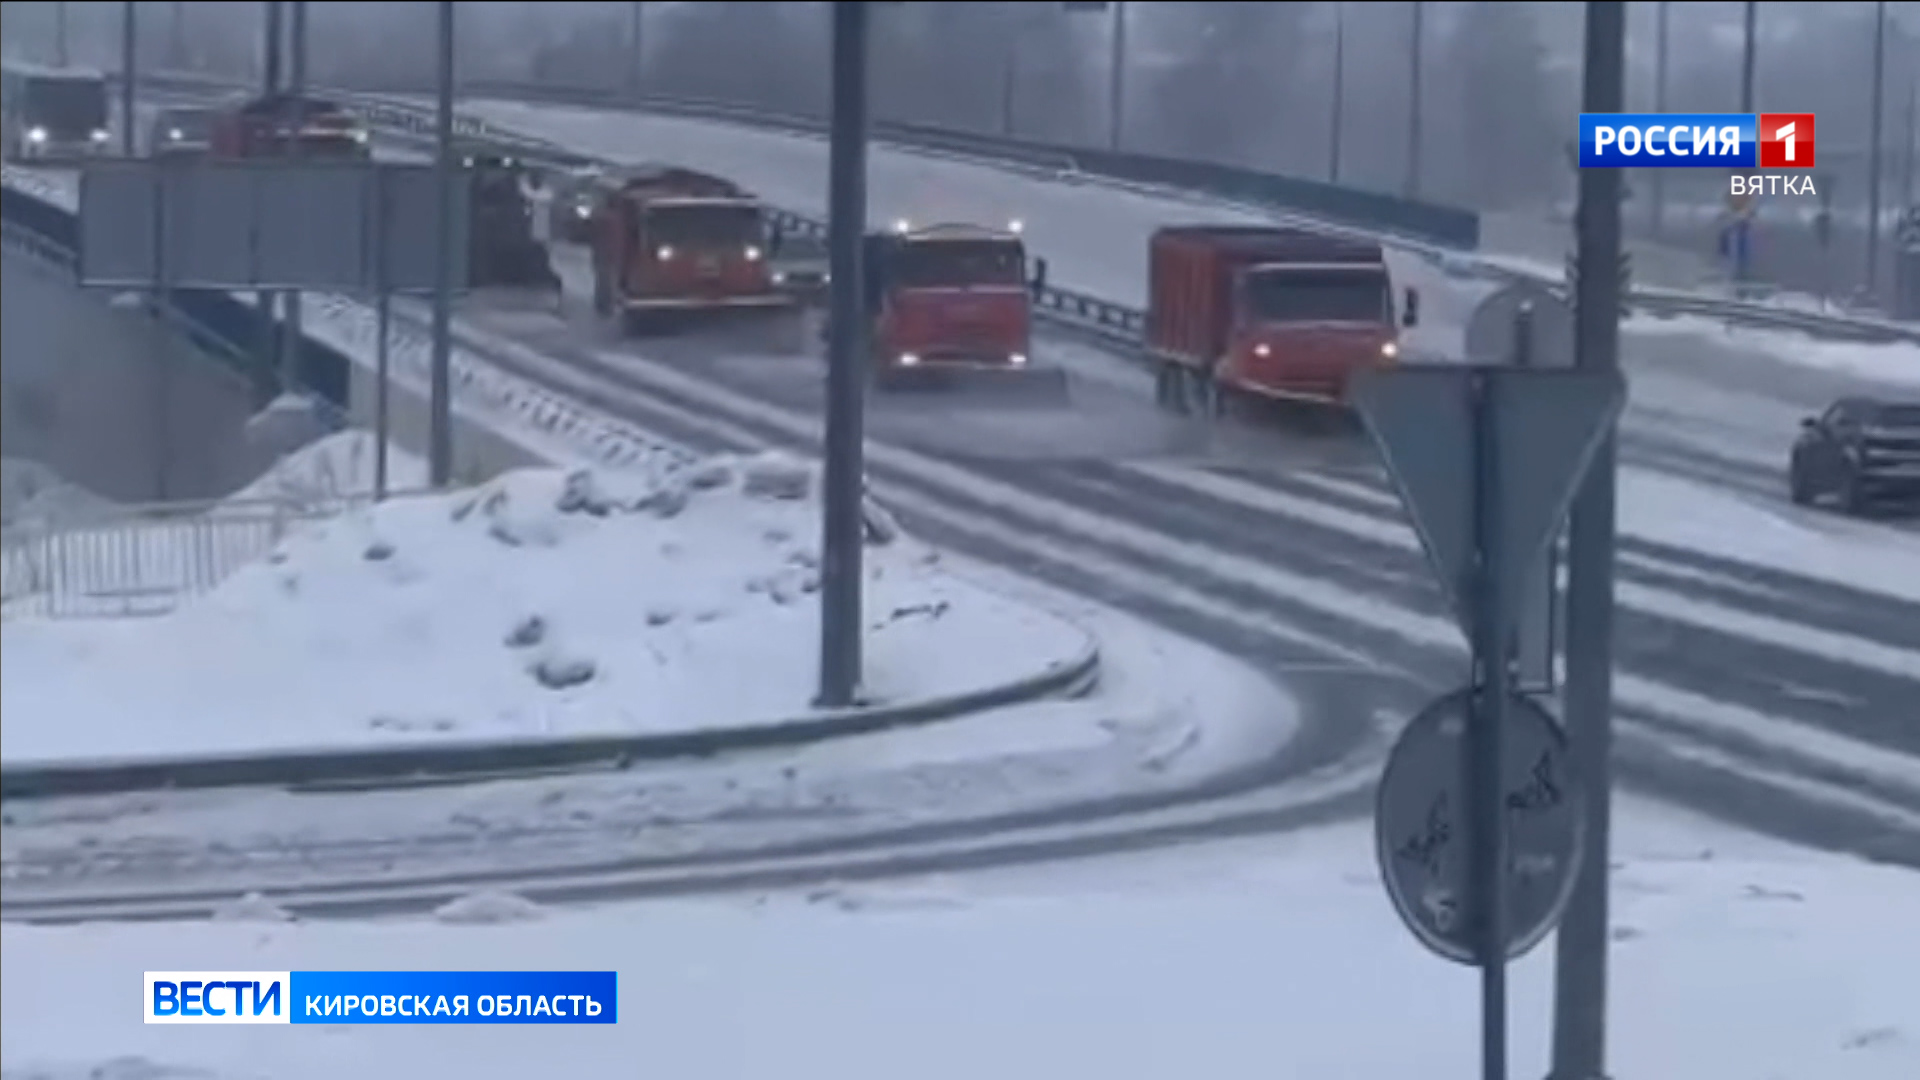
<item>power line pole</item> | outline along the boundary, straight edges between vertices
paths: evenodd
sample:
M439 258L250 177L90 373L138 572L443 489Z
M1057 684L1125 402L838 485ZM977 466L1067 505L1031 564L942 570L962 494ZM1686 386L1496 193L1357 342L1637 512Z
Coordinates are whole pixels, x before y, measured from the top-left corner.
M1572 767L1585 814L1585 843L1578 866L1575 889L1557 932L1551 1080L1605 1080L1612 758L1612 679L1615 602L1614 569L1616 538L1616 437L1610 428L1570 508L1565 705ZM1621 170L1587 168L1579 173L1577 280L1575 284L1576 368L1617 372L1621 291ZM1587 3L1582 112L1605 113L1625 111L1626 4L1620 0L1591 0Z
M1406 195L1409 199L1418 197L1420 188L1423 110L1423 66L1424 0L1413 0L1411 36L1409 129L1408 135Z
M436 143L435 172L437 194L437 251L432 308L429 453L430 485L441 489L451 482L452 433L451 428L451 317L454 234L454 168L453 151L455 32L452 0L439 0L438 9Z
M1881 192L1885 77L1884 79L1887 12L1886 0L1877 0L1876 11L1870 121L1870 136L1865 288L1871 301L1878 302L1879 241L1881 230Z
M1329 171L1329 182L1337 184L1340 179L1344 117L1344 0L1337 0L1333 5L1335 25L1330 126Z
M61 67L67 67L70 61L69 48L69 34L68 3L64 0L57 0L54 6L55 26L55 39L54 44L56 64Z

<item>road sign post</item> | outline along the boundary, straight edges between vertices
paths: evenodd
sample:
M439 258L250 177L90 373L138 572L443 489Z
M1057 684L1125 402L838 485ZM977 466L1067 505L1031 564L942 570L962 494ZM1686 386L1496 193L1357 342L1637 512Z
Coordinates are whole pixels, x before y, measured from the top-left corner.
M1544 560L1577 485L1624 404L1625 386L1618 372L1477 363L1367 372L1354 382L1353 397L1405 505L1446 596L1471 644L1470 683L1466 690L1430 707L1458 718L1466 769L1452 771L1469 811L1464 911L1470 913L1453 950L1435 950L1458 960L1463 949L1482 968L1482 1074L1490 1080L1506 1078L1506 962L1551 929L1566 901L1580 842L1578 828L1546 829L1551 843L1525 854L1528 867L1559 867L1569 884L1547 892L1552 902L1526 908L1508 839L1513 796L1506 779L1511 728L1533 723L1535 743L1556 744L1557 735L1539 736L1541 709L1514 692L1511 667L1514 618L1530 572ZM1405 832L1405 816L1387 809L1433 804L1420 768L1390 767L1381 788L1380 837ZM1395 844L1384 840L1377 846L1390 896L1415 935L1432 947L1431 891L1396 887ZM1393 759L1424 761L1444 775L1441 750L1421 749L1446 722L1424 714L1400 736ZM1550 747L1540 760L1560 803L1568 800ZM1535 325L1529 312L1521 320L1515 340L1531 342ZM1532 360L1530 343L1520 355Z

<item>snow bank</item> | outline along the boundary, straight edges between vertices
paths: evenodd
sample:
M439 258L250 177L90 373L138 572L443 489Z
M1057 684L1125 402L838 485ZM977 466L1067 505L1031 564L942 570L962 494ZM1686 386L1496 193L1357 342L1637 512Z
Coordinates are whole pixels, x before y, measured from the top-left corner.
M0 1009L7 1076L27 1065L138 1056L273 1080L424 1076L503 1080L562 1073L581 1080L658 1076L684 1080L970 1080L1098 1077L1104 1080L1463 1077L1477 1075L1476 973L1423 953L1390 915L1371 864L1370 830L1350 827L983 877L1052 878L1019 891L969 877L808 890L750 901L675 902L555 912L535 922L453 927L428 919L381 923L201 924L1 928ZM1679 1080L1909 1080L1920 1073L1920 1018L1912 1004L1920 938L1910 932L1920 876L1798 851L1747 854L1718 844L1647 856L1625 840L1617 849L1610 1061L1616 1076ZM143 1025L127 993L145 970L314 970L619 969L620 1023L605 1027L452 1028L395 1026L167 1028ZM1514 968L1514 1076L1545 1075L1552 949L1543 948ZM73 1009L73 1001L121 1002L107 1009Z
M708 461L652 474L527 470L463 493L397 500L347 514L297 533L268 559L238 571L211 594L164 618L130 623L10 622L2 630L9 675L0 690L7 720L0 741L6 759L240 751L444 737L532 736L589 732L662 732L775 721L807 712L816 677L819 512L813 468L770 455ZM963 692L1028 676L1081 654L1087 635L1071 622L956 579L925 549L899 538L869 545L866 580L867 689L879 703Z
M1905 342L1875 343L1825 341L1797 331L1731 327L1723 322L1695 316L1654 317L1641 315L1628 319L1622 328L1634 334L1680 336L1710 336L1723 342L1731 339L1783 363L1920 389L1920 345Z
M356 429L332 434L282 457L255 481L229 498L229 502L274 501L299 507L331 505L343 499L371 496L373 490L378 438L374 433ZM425 462L389 441L387 490L394 492L424 489L429 479Z
M1920 602L1920 543L1879 523L1854 521L1827 514L1807 515L1784 503L1775 511L1712 487L1642 469L1622 469L1619 478L1621 532L1754 565Z

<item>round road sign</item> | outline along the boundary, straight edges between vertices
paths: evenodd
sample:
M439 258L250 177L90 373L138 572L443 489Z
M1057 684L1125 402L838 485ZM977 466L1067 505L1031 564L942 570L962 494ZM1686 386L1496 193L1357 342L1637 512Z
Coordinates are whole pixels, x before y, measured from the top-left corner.
M1489 295L1474 311L1465 330L1465 349L1468 361L1478 364L1508 365L1516 362L1518 317L1523 308L1531 307L1527 364L1531 367L1572 367L1574 347L1574 316L1570 304L1541 285L1517 281Z
M1463 690L1434 701L1408 724L1391 751L1378 792L1375 824L1377 861L1390 898L1401 918L1419 941L1441 957L1475 966L1480 958L1470 881L1473 828L1467 733L1472 692ZM1567 741L1555 718L1531 699L1516 695L1508 702L1503 769L1507 824L1507 958L1519 958L1540 942L1557 923L1569 899L1584 838L1584 824L1567 767Z

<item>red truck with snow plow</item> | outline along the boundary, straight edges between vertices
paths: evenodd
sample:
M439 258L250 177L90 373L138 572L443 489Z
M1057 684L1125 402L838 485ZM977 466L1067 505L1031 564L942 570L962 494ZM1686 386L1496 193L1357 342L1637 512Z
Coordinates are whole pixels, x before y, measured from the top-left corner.
M645 332L668 316L749 311L792 312L793 299L777 285L767 261L769 238L761 201L726 179L672 166L627 170L604 190L593 215L594 307L603 316L619 315L627 332Z
M1396 363L1400 353L1399 330L1418 323L1418 293L1407 288L1396 313L1393 283L1381 244L1288 227L1231 225L1163 227L1150 238L1149 301L1144 332L1149 359L1156 371L1156 402L1175 411L1217 413L1229 392L1346 407L1349 376L1357 371Z
M901 221L890 231L865 236L865 309L871 323L870 343L873 381L882 388L989 382L1035 389L1042 383L1064 382L1063 373L1035 368L1031 362L1031 304L1044 281L1044 260L1035 260L1031 273L1017 222L1004 229L958 224L915 227Z

